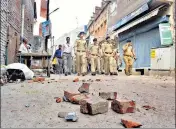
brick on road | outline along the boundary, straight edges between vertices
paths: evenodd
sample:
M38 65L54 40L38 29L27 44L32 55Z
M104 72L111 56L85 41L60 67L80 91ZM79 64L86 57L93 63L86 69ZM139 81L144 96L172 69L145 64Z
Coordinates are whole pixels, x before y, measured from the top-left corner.
M91 97L91 98L84 100L80 101L80 112L84 114L88 114L92 115L101 114L108 112L108 101L105 100L97 97Z
M90 84L88 83L83 83L82 86L77 90L81 93L89 93L89 88Z
M115 99L117 100L113 100L111 104L111 106L112 110L113 110L118 113L122 114L129 113L134 113L136 109L136 105L135 101L129 100L121 100Z
M117 99L117 92L100 92L99 95L101 98L108 100L112 100Z
M140 123L129 120L121 119L121 121L122 125L126 128L139 128L143 125L141 124Z
M80 94L78 95L77 95L70 97L70 102L74 104L79 104L81 100L84 100L90 98L86 95L84 94Z
M70 101L70 99L71 97L76 95L80 95L80 93L72 93L68 91L64 91L64 95L65 99L66 99Z

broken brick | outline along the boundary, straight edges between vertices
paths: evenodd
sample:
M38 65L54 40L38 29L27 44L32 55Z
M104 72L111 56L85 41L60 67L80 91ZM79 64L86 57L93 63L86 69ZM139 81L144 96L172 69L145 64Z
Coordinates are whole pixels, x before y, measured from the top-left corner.
M88 96L83 94L78 94L80 95L77 95L70 97L70 102L75 104L79 104L81 100L84 100L88 98Z
M80 95L80 93L73 93L66 91L64 91L64 95L65 99L69 100L69 102L71 97L76 95Z
M117 99L112 101L111 106L112 110L113 110L118 113L122 114L129 113L134 113L136 109L136 105L135 101L125 100L119 100Z
M56 101L58 103L59 103L63 100L61 98L57 98Z
M98 82L102 80L100 79L96 79L97 82L98 80Z
M139 123L128 120L121 119L121 121L122 125L126 128L140 128L142 125Z
M97 97L93 97L88 99L82 100L80 102L80 112L84 114L88 114L92 115L101 114L108 112L108 101L102 99Z
M72 81L74 82L78 82L79 80L79 78L76 78Z
M90 84L88 83L83 83L82 86L77 90L81 93L89 93L89 88Z
M45 78L43 77L37 77L32 80L35 82L41 82L45 81Z
M100 92L99 95L101 98L108 100L112 100L117 99L117 92Z

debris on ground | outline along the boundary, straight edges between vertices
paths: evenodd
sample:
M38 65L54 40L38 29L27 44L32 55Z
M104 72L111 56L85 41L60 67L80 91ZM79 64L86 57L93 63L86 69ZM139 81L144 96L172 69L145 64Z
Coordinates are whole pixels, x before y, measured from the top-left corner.
M62 99L61 98L57 98L56 101L56 103L58 103L62 102Z
M70 102L74 104L79 104L81 100L84 100L90 98L86 95L84 94L80 94L78 95L77 95L70 97Z
M97 82L98 80L98 82L102 80L100 79L96 79Z
M58 117L63 118L65 118L68 113L69 112L59 112L58 115Z
M150 105L146 105L141 108L144 108L146 110L150 110L151 109L156 110L156 108L154 107L148 106Z
M111 106L112 110L116 112L121 114L130 113L134 113L136 109L136 105L135 101L131 100L121 100L115 99L117 100L113 100L111 104Z
M75 112L70 112L72 113L68 113L65 117L65 120L68 121L76 122L78 119L78 117Z
M68 91L64 91L64 95L65 99L67 99L69 102L71 97L76 95L80 95L80 93L72 93Z
M122 125L126 128L140 128L142 125L139 123L128 120L121 119L121 121Z
M87 82L84 80L82 80L82 82Z
M108 101L105 100L98 97L91 97L91 98L83 100L80 101L80 112L84 114L94 115L101 114L108 112Z
M117 99L117 92L99 92L99 96L104 99L108 100L112 100Z
M89 93L89 88L90 84L88 83L83 83L82 86L77 90L81 93Z
M26 109L27 108L31 106L28 104L25 105Z
M44 82L45 80L45 78L43 77L35 77L34 79L33 77L33 82Z
M72 81L75 82L79 82L79 78L76 78Z
M63 101L68 102L69 101L64 95L63 97Z

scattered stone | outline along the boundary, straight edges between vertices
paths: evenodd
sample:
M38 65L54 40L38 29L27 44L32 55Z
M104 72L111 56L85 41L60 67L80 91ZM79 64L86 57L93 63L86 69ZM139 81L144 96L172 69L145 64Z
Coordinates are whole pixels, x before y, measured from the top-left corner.
M25 105L26 109L27 108L31 106L28 104Z
M33 82L41 82L45 81L45 78L43 77L37 77L33 79Z
M80 112L84 114L88 114L92 115L101 114L108 112L108 101L105 100L97 97L93 97L85 100L81 100L80 103L81 107L80 105Z
M63 101L68 102L69 101L64 95L63 97Z
M66 91L64 91L64 96L66 99L70 101L70 99L71 97L76 95L80 95L80 93L73 93Z
M139 123L128 120L121 119L121 121L122 125L126 128L140 128L142 125Z
M58 103L62 102L62 99L61 98L57 98L56 101L56 103Z
M58 117L63 118L65 118L68 113L69 112L59 112L58 115Z
M146 110L150 110L151 109L156 110L156 108L154 107L148 106L150 105L146 105L142 107Z
M72 81L75 82L79 82L79 78L76 78Z
M102 80L100 79L96 79L97 82L98 80L98 82Z
M69 113L65 116L65 120L68 121L76 122L78 119L78 118L75 112L71 112L73 113Z
M117 100L113 100L111 104L111 106L112 110L116 112L121 114L130 113L134 113L136 109L136 105L135 101L125 100L121 100L115 99Z
M82 86L77 90L81 93L89 93L89 88L90 84L88 83L83 83Z
M100 92L99 95L101 98L108 100L112 100L117 99L117 92Z
M84 80L82 80L82 82L87 82Z
M84 94L79 94L81 95L77 95L70 97L70 102L74 104L79 104L81 100L89 99L88 98L88 96Z

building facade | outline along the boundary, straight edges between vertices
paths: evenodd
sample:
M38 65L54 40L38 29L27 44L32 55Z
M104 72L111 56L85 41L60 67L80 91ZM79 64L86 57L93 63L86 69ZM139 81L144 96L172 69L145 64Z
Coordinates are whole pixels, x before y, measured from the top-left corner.
M108 15L108 8L110 1L105 1L103 0L101 6L102 7L95 7L95 13L93 13L93 15L90 20L88 24L88 27L89 35L94 37L98 39L98 41L99 41L103 40L106 36L107 29Z
M129 38L133 43L137 58L134 64L135 70L170 70L174 70L174 60L166 67L164 66L160 69L156 67L153 67L153 60L159 60L158 66L162 64L161 62L169 62L163 58L167 52L163 49L163 51L158 54L158 50L162 50L162 48L174 49L173 47L175 45L172 34L174 34L175 26L173 9L174 7L173 0L137 0L134 2L127 0L116 0L110 5L109 12L108 32L112 37L116 36L119 40L119 48L122 58L123 56L123 52L122 47L126 42ZM123 12L122 13L123 7L129 7ZM170 51L171 55L175 55L174 51ZM124 69L124 62L122 68L120 69ZM167 57L170 58L172 57Z
M24 15L24 37L28 39L29 43L31 38L32 40L33 34L33 23L34 15L33 17L34 12L33 7L34 1L32 0L1 0L0 3L1 8L0 13L0 35L1 53L1 65L5 65L12 63L17 62L17 58L16 55L18 51L20 43L21 27L22 20L21 16L22 12L22 4L23 2L25 6Z

